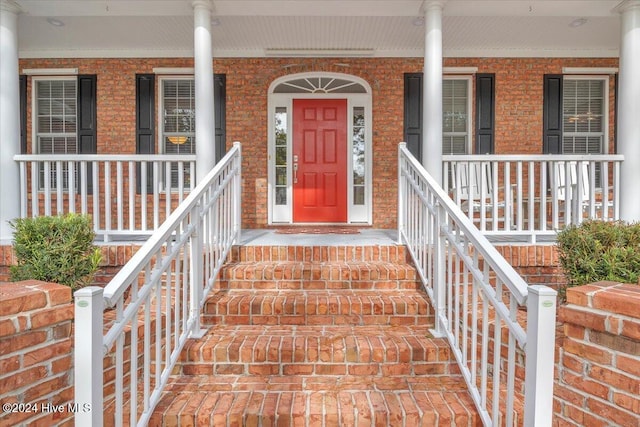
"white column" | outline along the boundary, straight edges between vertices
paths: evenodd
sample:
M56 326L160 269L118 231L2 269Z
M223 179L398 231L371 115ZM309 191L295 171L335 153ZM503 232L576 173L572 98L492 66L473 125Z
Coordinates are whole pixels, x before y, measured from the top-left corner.
M194 11L194 72L195 90L196 152L197 156L196 165L196 179L199 183L206 175L215 165L215 138L213 68L211 26L212 3L207 0L197 0L192 3Z
M627 0L617 7L621 15L621 44L619 60L618 119L618 153L624 155L625 159L621 167L620 209L621 219L628 221L640 221L640 199L637 193L637 187L640 180L640 41L640 0Z
M442 124L443 118L442 95L443 62L442 49L442 19L443 3L438 1L425 2L425 46L423 92L423 121L422 162L426 169L438 183L442 184Z
M18 4L12 0L0 0L0 240L10 240L12 236L12 230L7 221L20 217L19 182L19 166L13 159L14 155L19 154L20 146L20 113L19 90L18 37L18 15L21 10Z

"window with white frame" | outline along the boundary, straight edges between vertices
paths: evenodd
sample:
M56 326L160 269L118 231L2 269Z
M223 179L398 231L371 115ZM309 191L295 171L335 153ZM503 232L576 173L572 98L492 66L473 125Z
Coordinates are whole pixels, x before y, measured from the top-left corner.
M470 89L470 79L467 77L447 77L443 81L443 154L468 154L470 143L470 99L469 93Z
M35 144L34 151L39 154L74 154L78 153L77 136L77 82L75 78L34 79L34 124ZM49 177L51 188L55 188L57 184L57 170L51 170ZM68 188L68 167L66 163L63 167L63 174L62 183L64 188ZM44 168L40 168L39 189L44 188Z
M162 151L167 154L195 154L195 92L194 81L192 77L183 78L167 78L161 80L161 110L162 118L161 131ZM170 187L177 187L180 179L180 170L178 164L173 164L171 168ZM189 164L184 164L182 173L183 185L188 186L191 173Z
M604 154L606 150L605 146L607 123L607 93L608 77L590 77L586 78L565 76L563 83L563 154ZM600 166L598 163L595 167L595 178L596 186L600 188L601 182Z
M584 78L565 76L563 84L563 154L603 154L605 150L605 132L607 128L606 99L607 78Z

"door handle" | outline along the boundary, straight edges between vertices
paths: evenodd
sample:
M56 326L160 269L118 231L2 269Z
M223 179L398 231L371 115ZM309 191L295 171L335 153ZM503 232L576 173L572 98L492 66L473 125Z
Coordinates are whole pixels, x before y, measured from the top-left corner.
M297 176L298 164L296 161L293 165L294 176L293 179L294 184L297 183Z

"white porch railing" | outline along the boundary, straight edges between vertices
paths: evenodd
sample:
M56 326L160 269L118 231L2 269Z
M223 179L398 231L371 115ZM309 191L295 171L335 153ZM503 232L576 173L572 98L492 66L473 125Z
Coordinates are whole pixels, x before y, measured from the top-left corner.
M528 286L474 225L472 221L436 182L401 143L399 149L398 241L407 245L435 310L435 335L447 338L484 424L488 425L506 425L551 426L552 408L555 337L556 291L544 286ZM519 310L524 307L527 311L526 320Z
M95 233L106 241L119 236L149 235L162 224L176 206L181 203L195 185L195 155L56 155L40 154L36 155L18 155L13 158L20 164L20 204L22 217L33 217L41 215L54 215L74 212L92 215Z
M80 407L92 409L76 413L76 426L102 426L104 413L111 425L143 425L147 424L188 337L201 336L200 314L208 293L212 290L220 268L225 261L233 243L240 239L241 157L240 144L236 142L227 154L177 208L104 289L92 286L75 292L75 401Z
M554 238L557 231L567 225L580 223L584 219L619 220L620 165L625 157L618 155L443 155L443 188L485 235L491 236L495 235L509 237L522 236L533 244L542 237Z

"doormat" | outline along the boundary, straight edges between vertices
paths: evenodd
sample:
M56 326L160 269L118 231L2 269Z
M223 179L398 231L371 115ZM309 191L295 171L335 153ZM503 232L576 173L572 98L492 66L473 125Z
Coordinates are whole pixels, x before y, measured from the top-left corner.
M360 233L359 229L352 227L344 227L327 226L323 227L289 227L277 228L275 232L278 234L358 234Z

